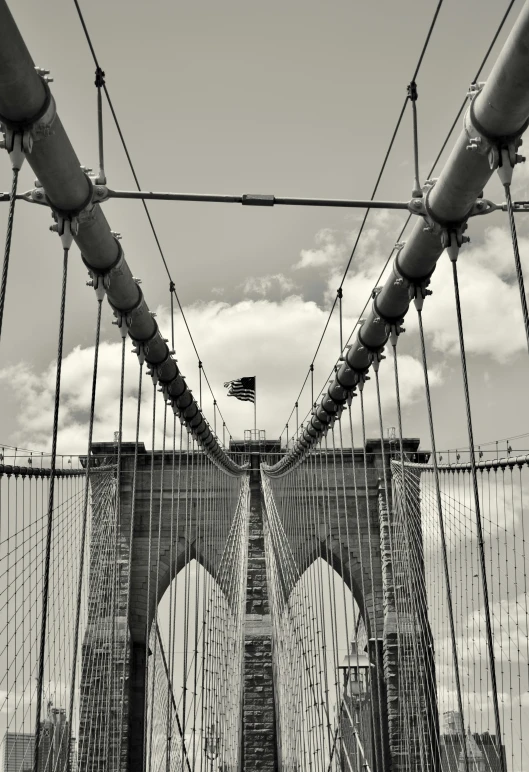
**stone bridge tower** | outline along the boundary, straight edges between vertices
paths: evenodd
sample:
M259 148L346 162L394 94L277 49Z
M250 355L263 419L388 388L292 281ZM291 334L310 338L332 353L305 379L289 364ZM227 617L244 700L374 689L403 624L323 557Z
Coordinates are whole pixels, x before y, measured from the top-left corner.
M153 620L158 602L178 571L194 558L215 577L230 524L219 527L219 511L235 513L239 482L231 486L222 473L206 479L203 467L197 466L189 454L182 454L182 482L173 503L181 512L171 551L170 540L171 505L170 454L154 453L153 499L151 507L151 454L140 448L135 497L135 521L131 546L132 480L134 444L123 444L123 461L120 482L119 555L113 570L117 570L119 591L115 599L101 581L101 555L108 551L108 520L112 520L113 500L98 500L94 491L89 598L90 616L83 645L79 745L79 766L88 772L105 765L106 749L96 747L90 710L110 708L112 751L117 754L119 733L124 736L120 770L142 772L145 689L146 628ZM315 494L321 506L329 507L331 529L311 529L305 540L290 544L301 574L318 556L329 561L349 586L364 616L369 639L369 655L375 666L371 689L382 695L381 712L376 707L376 724L384 729L377 733L373 755L387 771L405 768L399 736L404 732L395 695L399 694L399 662L406 658L409 639L399 638L396 629L395 577L411 556L403 556L402 565L393 565L389 545L390 529L395 527L393 502L387 510L383 493L380 441L367 441L367 488L364 475L363 450L345 451L343 478L338 479L338 490L346 489L347 515L332 486L327 490L321 480ZM272 666L272 634L264 553L263 525L264 509L259 468L263 458L258 447L245 449L251 461L250 480L250 513L246 600L241 759L243 772L258 768L272 772L278 769L277 721ZM115 652L125 652L126 680L109 695L100 689L96 702L92 694L109 669L108 632L112 617L112 601L117 613ZM428 624L415 632L425 650L423 671L413 674L419 680L429 679L428 688L435 695L435 677ZM202 523L202 541L210 544L207 557L196 550L196 502L187 495L193 474L193 486L208 501ZM355 503L353 464L356 470L360 538L352 537L347 551L345 517L353 518ZM426 730L438 729L437 709L425 710L425 704L416 704L417 723L426 722ZM94 446L93 453L106 459L115 455L114 445L102 443ZM413 543L414 559L423 562L421 537ZM409 454L417 453L418 440L406 440L405 449ZM158 529L161 535L158 581L155 573ZM394 447L385 442L385 459L387 472ZM151 578L147 577L151 534ZM163 498L160 502L162 464L164 468ZM131 600L127 618L127 594L129 583ZM293 587L285 587L285 602ZM290 484L297 490L294 476Z

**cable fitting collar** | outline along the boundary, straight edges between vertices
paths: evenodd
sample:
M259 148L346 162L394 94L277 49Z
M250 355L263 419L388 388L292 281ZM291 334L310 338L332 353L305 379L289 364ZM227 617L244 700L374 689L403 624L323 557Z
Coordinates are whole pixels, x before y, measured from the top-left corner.
M518 163L525 161L524 157L516 153L522 142L521 136L529 125L529 119L525 121L521 128L513 135L494 136L488 133L475 116L475 108L474 99L481 90L484 84L480 84L471 95L471 102L465 115L464 126L468 141L467 150L488 157L490 169L494 170L504 166L511 169Z
M49 136L53 133L53 126L56 116L56 105L48 84L51 80L48 76L50 72L39 68L35 68L41 80L45 93L44 101L40 109L31 117L18 121L13 121L0 114L0 122L3 126L4 138L0 145L10 153L14 150L16 135L22 138L21 146L24 153L28 154L32 152L34 142Z

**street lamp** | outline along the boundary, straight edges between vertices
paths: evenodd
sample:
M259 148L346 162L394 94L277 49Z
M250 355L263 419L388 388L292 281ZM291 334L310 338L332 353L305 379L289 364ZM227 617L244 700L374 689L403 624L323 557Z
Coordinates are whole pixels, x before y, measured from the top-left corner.
M355 772L362 770L369 772L370 766L365 750L370 747L371 737L369 715L369 702L370 670L374 667L364 650L359 650L357 642L352 642L348 653L339 668L343 673L343 695L340 713L344 715L345 729L349 723L350 729L342 734L342 750L349 760L349 768L351 764L349 751L353 752L352 756L356 761L356 767ZM345 758L341 764L345 769Z
M368 692L370 668L374 667L365 651L359 651L357 643L351 643L350 651L345 657L342 663L338 668L344 672L344 692L349 685L349 694L354 698L361 700Z

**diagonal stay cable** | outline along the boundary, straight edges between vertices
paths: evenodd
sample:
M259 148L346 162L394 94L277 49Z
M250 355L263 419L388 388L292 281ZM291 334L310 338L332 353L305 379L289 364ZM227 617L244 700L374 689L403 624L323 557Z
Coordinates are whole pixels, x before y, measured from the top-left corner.
M509 4L488 47L474 78L472 82L477 82L486 64L509 15L516 0L510 0ZM467 102L467 97L465 97L434 161L427 176L429 178L431 177L444 152L464 109ZM371 294L370 294L347 340L346 346L351 339L371 300ZM392 249L380 272L373 289L378 286L393 254L394 249ZM397 239L397 243L401 241L403 235L411 219L411 214L407 217L403 226ZM321 397L328 379L332 376L334 368L330 372L316 399L316 401ZM335 298L325 329L327 328L335 306L337 298ZM298 403L308 377L308 373L296 401ZM290 421L295 409L294 406L289 416L288 421ZM322 335L316 351L320 348L323 337ZM314 363L315 355L312 361Z
M388 146L369 200L374 200L384 173L407 107L410 98L408 94L404 101ZM424 43L411 81L414 82L419 72L441 8L443 0L439 0ZM342 289L368 218L371 209L367 208L361 223L338 289ZM321 346L331 320L338 298L336 294L331 308L311 362L313 366ZM298 403L308 378L307 374L296 400ZM295 408L293 408L286 423L290 421ZM368 299L359 318L361 318L369 301ZM405 228L411 217L407 217ZM383 269L385 270L389 257Z
M147 204L145 200L141 200L146 215L164 267L170 282L170 289L175 298L191 342L198 360L202 361L177 292L169 268L168 264ZM141 191L141 186L116 112L106 84L103 80L102 85L111 113L137 189ZM98 71L101 70L98 58L89 32L80 7L79 0L73 0L81 24L94 62ZM216 399L203 365L202 370L210 391L212 398ZM222 419L224 422L224 418L217 404L217 408Z

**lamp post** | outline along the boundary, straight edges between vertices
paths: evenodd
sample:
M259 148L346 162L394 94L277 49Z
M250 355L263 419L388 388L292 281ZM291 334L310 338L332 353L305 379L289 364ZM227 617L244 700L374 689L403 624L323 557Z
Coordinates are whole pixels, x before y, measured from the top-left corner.
M206 732L204 739L204 754L210 761L210 770L213 772L214 768L214 762L219 758L220 740L218 729L218 725L216 726L213 722Z
M370 772L370 766L364 750L365 740L372 741L371 737L363 737L363 743L359 731L359 725L370 698L370 671L374 666L365 651L359 650L357 642L352 642L348 652L338 670L343 672L343 694L340 712L351 725L356 753L356 772L363 770ZM342 749L348 755L347 743L345 746L342 736ZM341 766L345 769L343 757Z

